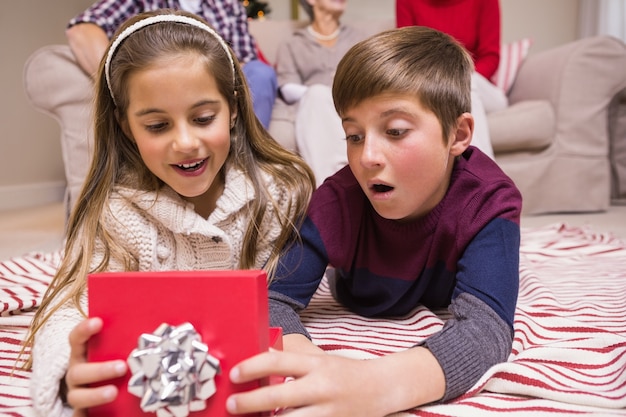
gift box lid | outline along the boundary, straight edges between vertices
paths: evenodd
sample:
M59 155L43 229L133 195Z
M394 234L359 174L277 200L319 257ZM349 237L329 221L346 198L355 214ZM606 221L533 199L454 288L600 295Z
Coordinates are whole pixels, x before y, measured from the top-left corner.
M126 360L132 352L138 349L142 335L147 334L149 340L155 339L155 331L165 324L174 327L191 324L208 350L208 354L219 361L219 371L213 378L216 392L205 401L206 409L191 412L190 417L212 416L217 417L230 415L225 411L225 401L231 393L248 390L257 387L259 383L232 384L228 377L231 368L242 360L269 349L270 341L266 272L257 270L229 271L118 272L89 274L88 279L89 317L100 317L103 321L103 330L88 342L88 361L99 361L121 359ZM88 410L90 416L154 416L155 412L145 412L140 408L141 398L128 392L127 386L133 372L128 372L125 376L114 381L121 392L113 403ZM271 337L276 343L275 330ZM159 415L167 415L162 408Z

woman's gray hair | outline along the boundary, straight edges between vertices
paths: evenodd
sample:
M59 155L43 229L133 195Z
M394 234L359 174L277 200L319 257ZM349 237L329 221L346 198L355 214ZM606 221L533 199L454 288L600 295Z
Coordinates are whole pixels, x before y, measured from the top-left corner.
M300 0L300 4L301 6L305 11L309 17L310 21L313 21L314 19L314 13L311 4L309 4L308 0Z

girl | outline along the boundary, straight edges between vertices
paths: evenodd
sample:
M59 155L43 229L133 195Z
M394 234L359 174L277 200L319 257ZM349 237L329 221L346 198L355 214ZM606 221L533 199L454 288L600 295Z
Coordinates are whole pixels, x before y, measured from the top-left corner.
M82 409L114 400L116 391L112 384L90 389L88 385L122 375L127 371L124 361L86 364L85 344L102 326L100 319L83 320L86 309L86 276L91 272L208 269L266 269L271 280L281 249L291 241L304 214L315 182L311 171L298 157L286 151L271 138L254 115L249 91L242 71L231 50L212 28L191 14L162 10L135 16L119 29L101 63L96 83L94 158L87 179L68 226L65 256L36 314L26 344L32 346L32 394L35 409L43 416L83 415Z

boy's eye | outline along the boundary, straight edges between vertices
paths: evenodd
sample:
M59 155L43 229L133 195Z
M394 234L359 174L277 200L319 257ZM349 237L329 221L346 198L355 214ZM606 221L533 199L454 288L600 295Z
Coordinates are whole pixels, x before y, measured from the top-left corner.
M389 129L388 128L387 133L390 136L397 137L401 136L407 132L407 129Z
M358 143L363 140L363 136L361 135L347 135L346 137L346 141L354 143Z

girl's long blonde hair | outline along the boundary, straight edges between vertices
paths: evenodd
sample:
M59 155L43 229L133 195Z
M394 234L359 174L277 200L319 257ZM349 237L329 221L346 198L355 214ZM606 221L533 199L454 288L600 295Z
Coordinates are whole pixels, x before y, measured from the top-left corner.
M126 115L128 104L128 83L129 75L150 65L163 57L192 52L205 62L208 72L214 76L220 92L227 100L232 111L236 109L237 117L231 133L231 150L225 165L234 166L246 173L254 187L256 197L249 207L251 220L243 238L239 269L254 269L261 224L265 219L267 205L273 205L282 229L265 267L271 280L281 251L294 239L298 238L297 229L305 214L315 182L312 172L300 157L286 150L271 137L255 116L248 87L242 71L232 51L223 47L215 36L192 25L176 22L161 22L140 29L122 42L114 53L110 66L111 93L108 88L102 59L95 85L94 126L94 156L83 188L68 222L63 260L44 296L41 305L35 315L22 352L33 343L36 333L58 308L71 301L84 315L79 300L86 287L86 278L89 273L106 271L111 259L117 259L128 271L136 268L132 258L107 231L102 222L102 214L114 186L126 182L129 172L134 172L133 185L145 190L157 191L164 185L144 164L135 144L124 135L119 123ZM285 213L264 187L263 173L271 175L292 197L290 206ZM127 27L146 17L162 14L184 15L200 20L196 16L182 11L159 10L142 14L128 20L117 32L112 41ZM100 262L92 268L93 259L98 249ZM230 53L235 63L234 68L226 53ZM29 368L32 364L29 358L24 368ZM101 242L103 248L96 248L96 242Z

